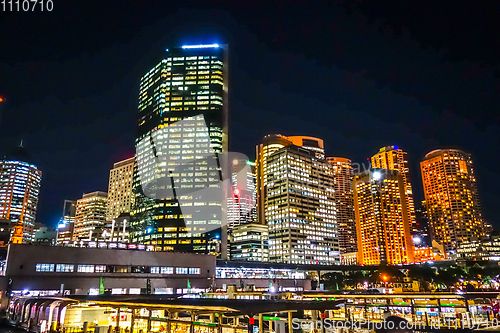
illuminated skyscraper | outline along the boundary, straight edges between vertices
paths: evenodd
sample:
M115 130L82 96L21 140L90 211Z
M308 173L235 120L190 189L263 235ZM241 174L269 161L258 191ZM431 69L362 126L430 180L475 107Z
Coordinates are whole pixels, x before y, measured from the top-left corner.
M135 156L116 163L114 165L110 172L108 192L108 201L106 219L110 221L116 218L123 213L130 214L132 194L133 167L135 162Z
M74 225L76 218L76 208L77 202L72 200L64 200L63 211L62 217L58 225L57 236L57 243L62 244L70 242L73 238Z
M243 224L252 223L257 221L256 210L256 187L255 164L245 159L233 159L231 167L231 175L232 179L231 186L232 193L227 197L227 222L228 228Z
M97 239L102 231L105 223L107 202L107 193L98 191L86 194L84 194L81 199L77 200L76 209L76 215L73 236L73 240L78 240L82 239L87 240Z
M136 143L136 165L134 169L133 191L134 203L131 212L131 241L155 245L155 250L171 250L207 253L211 251L208 244L222 236L220 230L224 219L222 205L225 201L221 193L211 194L212 190L221 188L223 162L219 154L227 151L227 46L210 44L206 45L188 45L167 50L165 58L143 76L140 83L138 129Z
M267 223L269 228L269 261L274 262L309 264L335 264L340 262L338 235L334 195L334 179L332 167L324 158L323 141L319 139L308 137L286 137L279 135L272 135L264 137L264 142L257 147L258 166L259 208L262 217L261 222Z
M484 224L471 155L462 151L453 149L442 149L429 152L420 164L426 204L427 204L427 215L429 219L432 239L443 245L447 255L455 255L456 248L463 243L476 240L489 233L491 227Z
M398 171L385 169L372 169L363 172L355 176L354 185L354 203L356 215L356 222L358 249L358 263L365 265L377 265L385 263L390 265L413 262L413 249L410 228L408 221L408 211L406 205L404 179Z
M378 153L371 157L372 168L379 168L399 171L403 179L407 204L409 221L411 230L416 232L415 208L412 189L407 152L404 151L397 146L388 146L380 149Z
M263 138L263 142L256 147L256 154L257 158L256 163L256 182L257 186L256 190L257 206L257 214L258 222L264 224L266 223L264 201L265 201L269 175L265 172L268 170L267 165L269 156L279 149L291 145L305 147L314 153L315 157L320 159L324 159L324 152L323 141L317 138L301 136L293 136L289 137L277 134L273 135L268 135Z
M17 241L20 241L21 227L22 225L22 242L29 242L33 240L34 234L34 227L38 202L42 173L35 165L29 163L30 158L25 149L21 144L4 159L0 161L0 219L7 219L18 226L16 230Z
M337 216L339 239L339 245L341 254L353 252L357 252L357 240L355 216L353 198L353 185L354 173L350 159L338 157L328 157L327 160L330 164L332 166L335 184L335 199L337 212Z

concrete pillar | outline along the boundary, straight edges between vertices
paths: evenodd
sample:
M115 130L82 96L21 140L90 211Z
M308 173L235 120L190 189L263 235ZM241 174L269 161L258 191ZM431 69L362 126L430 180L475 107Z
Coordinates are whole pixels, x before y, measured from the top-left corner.
M115 332L119 333L120 331L120 308L117 308L117 312L116 323Z
M151 330L151 324L152 310L148 310L148 314L147 327L147 331L150 332Z
M171 333L171 316L170 311L166 310L165 313L167 321L166 320L167 325L166 330L167 333Z
M191 320L190 329L190 333L194 333L194 326L193 322L194 322L196 318L194 317L196 316L194 312L192 310L191 313Z
M133 333L134 328L135 324L135 313L136 309L132 309L131 318L131 323L130 332Z

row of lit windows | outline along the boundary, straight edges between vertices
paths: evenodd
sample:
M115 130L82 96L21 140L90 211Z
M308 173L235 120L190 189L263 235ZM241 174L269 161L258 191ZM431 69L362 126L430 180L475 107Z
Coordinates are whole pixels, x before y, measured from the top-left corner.
M36 272L63 272L70 273L74 272L75 265L71 264L55 264L38 263L36 266ZM142 273L161 274L165 274L169 275L174 274L174 267L141 267L141 269L137 268L131 270L132 273ZM109 271L106 265L77 265L77 272L82 273L104 273ZM188 274L192 275L196 275L201 274L201 269L194 267L175 267L175 274L184 275ZM119 272L128 272L128 268L124 270L120 270Z

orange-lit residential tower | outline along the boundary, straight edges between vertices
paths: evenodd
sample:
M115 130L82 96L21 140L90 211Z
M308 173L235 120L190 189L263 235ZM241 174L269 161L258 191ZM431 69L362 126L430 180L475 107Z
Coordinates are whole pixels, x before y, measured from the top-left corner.
M408 218L407 201L405 197L404 180L399 171L384 169L371 169L356 175L353 186L354 190L354 204L356 216L357 241L358 245L358 263L365 265L378 265L385 262L390 265L413 262L413 249Z
M407 152L404 151L397 146L388 146L380 149L378 153L371 157L371 163L373 168L379 168L399 171L403 179L408 211L410 227L412 231L416 231L416 224L414 200L408 161Z
M420 164L421 168L423 185L432 239L444 246L445 251L448 256L453 256L458 245L471 241L476 240L490 232L490 226L484 223L478 193L476 180L471 156L463 151L452 149L440 149L428 153Z

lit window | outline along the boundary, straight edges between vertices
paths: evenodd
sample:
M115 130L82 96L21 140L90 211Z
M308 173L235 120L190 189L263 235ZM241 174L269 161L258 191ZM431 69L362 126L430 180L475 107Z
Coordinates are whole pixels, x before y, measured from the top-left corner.
M173 271L173 267L161 267L161 274L173 274L174 270Z
M95 268L95 272L100 273L106 272L106 266L104 265L96 265Z
M186 267L176 267L176 274L188 274L188 268Z
M36 264L36 271L39 272L53 272L54 270L54 264Z
M70 264L57 264L56 267L56 272L74 272L74 265Z
M189 268L189 274L201 274L201 269L199 268Z
M150 269L150 273L155 274L159 274L160 272L160 267L151 267Z
M93 273L94 271L94 265L78 265L78 272L87 273Z

